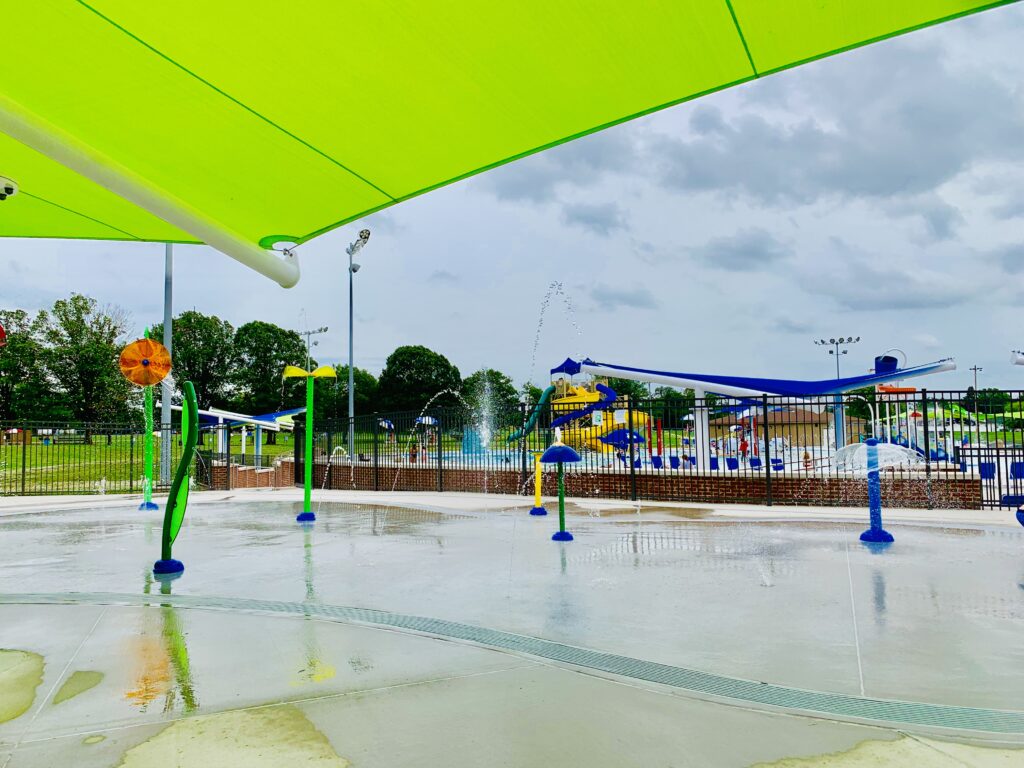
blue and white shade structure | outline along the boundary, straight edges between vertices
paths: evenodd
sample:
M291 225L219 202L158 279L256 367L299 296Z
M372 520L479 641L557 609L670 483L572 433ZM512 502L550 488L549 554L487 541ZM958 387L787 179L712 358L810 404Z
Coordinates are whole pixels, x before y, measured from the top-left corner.
M867 451L867 476L870 523L870 527L859 536L861 541L870 544L885 544L894 542L894 537L882 527L881 504L881 489L879 472L878 443L875 438L869 438L865 443Z
M562 443L560 437L560 431L556 429L556 441L545 451L540 460L543 464L557 464L558 480L559 530L552 536L552 540L562 542L574 540L572 534L565 529L565 499L564 476L564 463L578 463L582 458L573 448Z

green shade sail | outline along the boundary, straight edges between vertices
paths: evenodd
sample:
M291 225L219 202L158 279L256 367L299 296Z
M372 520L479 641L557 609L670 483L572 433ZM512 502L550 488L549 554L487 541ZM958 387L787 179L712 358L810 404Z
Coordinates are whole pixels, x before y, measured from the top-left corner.
M486 2L407 0L248 0L152 0L13 0L5 5L4 64L0 71L0 175L16 180L21 192L0 205L0 235L209 243L287 285L297 280L297 267L281 271L262 250L282 241L301 242L381 208L550 146L673 104L846 49L1012 1L946 0L623 0Z

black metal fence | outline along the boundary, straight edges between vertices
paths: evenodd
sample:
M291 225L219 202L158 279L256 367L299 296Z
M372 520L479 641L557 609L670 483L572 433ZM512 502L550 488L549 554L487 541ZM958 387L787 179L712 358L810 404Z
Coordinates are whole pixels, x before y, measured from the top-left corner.
M0 495L100 494L141 492L144 472L144 430L141 425L113 423L0 422ZM157 490L166 489L170 481L162 485L160 468L161 440L158 432L154 437L154 485ZM172 431L170 467L176 466L181 454L180 433L175 426Z
M829 504L858 499L866 472L865 438L878 438L885 491L891 496L907 493L906 505L1007 505L1024 493L1024 392L896 390L804 398L769 396L741 399L717 397L621 398L605 409L595 407L598 396L592 389L561 382L554 404L472 408L461 405L356 417L350 434L348 421L318 425L315 442L318 484L386 490L405 487L413 474L422 489L529 493L535 459L556 437L578 450L580 461L567 467L570 489L576 494L611 498L722 502ZM143 431L140 425L108 424L87 425L0 423L0 495L133 492L143 489ZM300 416L296 435L276 434L276 444L257 447L226 426L204 435L193 476L198 487L212 487L214 468L238 465L268 468L281 458L294 459L294 480L302 482L303 460ZM154 439L154 475L159 486L160 439ZM176 431L172 443L172 464L180 457L180 438Z
M805 398L783 396L621 399L608 408L566 420L559 429L563 441L579 451L581 462L567 467L567 473L592 480L586 495L741 503L829 503L835 501L814 481L861 480L866 476L866 438L879 439L882 474L890 493L919 494L902 502L911 505L958 505L966 500L990 506L1005 504L1007 495L1024 494L1024 401L1021 392L972 392L899 389L886 392L852 393ZM514 408L474 410L461 406L355 417L350 438L347 420L318 427L314 459L333 473L360 466L372 469L374 490L401 487L401 472L410 468L435 470L437 490L467 490L462 470L495 475L510 471L518 473L517 492L527 492L535 455L551 444L559 418L579 413L593 404L594 396L562 386L560 394L577 396L569 405L563 397L538 409L522 404ZM295 437L295 478L302 482L301 437ZM834 484L830 493L852 493L859 486Z

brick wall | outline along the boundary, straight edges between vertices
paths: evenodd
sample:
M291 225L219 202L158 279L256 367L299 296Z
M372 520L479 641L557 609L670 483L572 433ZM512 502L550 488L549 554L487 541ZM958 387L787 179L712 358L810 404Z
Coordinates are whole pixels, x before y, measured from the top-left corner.
M722 473L702 475L665 472L641 473L636 476L637 496L644 501L673 501L711 503L765 503L767 481L766 477L732 476ZM982 504L980 480L974 478L939 476L929 479L922 477L882 478L882 505L893 508L921 508L980 509ZM772 502L779 505L867 507L867 488L864 479L772 475ZM326 486L333 489L375 490L388 491L438 491L438 471L436 466L378 467L357 464L332 467ZM443 487L444 491L503 493L533 495L532 479L523 486L519 471L443 468ZM628 471L607 472L566 472L566 492L568 496L619 499L631 499L632 481ZM276 463L274 469L256 470L235 465L231 466L231 488L270 487L290 487L294 485L294 464L289 458ZM226 466L215 464L211 470L214 489L226 489ZM557 478L553 471L544 474L543 493L547 496L557 495ZM313 473L313 488L325 487L326 465L317 464Z

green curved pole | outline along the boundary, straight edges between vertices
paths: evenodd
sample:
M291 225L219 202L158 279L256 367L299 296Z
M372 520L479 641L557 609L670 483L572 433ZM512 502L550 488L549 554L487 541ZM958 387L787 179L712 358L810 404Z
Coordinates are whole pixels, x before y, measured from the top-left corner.
M304 513L311 513L311 496L313 461L313 436L314 376L306 376L306 413L305 436L304 486L303 509Z
M190 469L194 458L198 435L197 413L198 409L196 396L193 384L187 380L182 386L184 398L182 410L182 428L183 452L178 464L171 488L164 517L161 547L161 556L163 560L172 560L172 545L180 529L187 505Z

